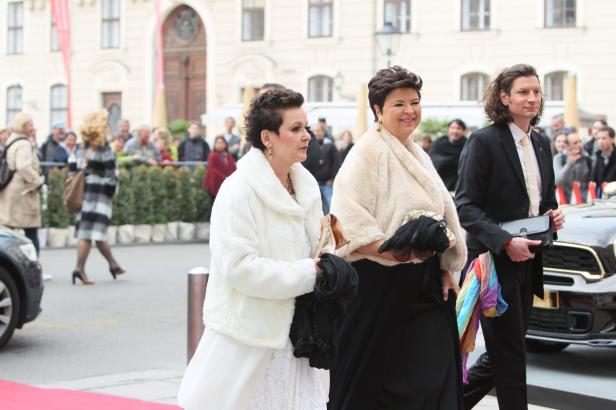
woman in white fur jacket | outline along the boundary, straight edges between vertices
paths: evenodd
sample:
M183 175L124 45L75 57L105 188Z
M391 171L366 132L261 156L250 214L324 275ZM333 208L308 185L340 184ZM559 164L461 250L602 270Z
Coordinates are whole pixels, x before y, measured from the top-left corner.
M426 153L412 140L411 135L421 121L421 78L399 66L378 71L369 83L369 101L378 124L361 137L346 158L335 179L331 211L341 222L350 245L351 258L359 276L359 294L352 302L341 326L339 343L340 359L331 376L329 410L381 409L415 409L448 410L461 409L461 367L455 311L455 296L459 289L452 273L463 268L466 258L466 251L453 201ZM441 254L433 254L421 263L412 253L407 260L397 260L392 251L378 254L379 247L394 234L410 211L428 211L442 216L455 237L455 244Z
M254 98L246 117L247 137L253 148L238 162L237 169L222 185L213 207L210 233L211 265L204 309L205 332L183 378L178 397L179 404L189 410L240 410L247 409L280 410L325 410L327 393L321 383L322 371L309 367L308 359L294 357L289 335L296 297L312 291L319 271L317 259L311 259L318 245L322 212L320 192L317 182L300 163L305 160L310 137L306 130L307 117L301 106L304 100L301 94L285 89L268 91Z

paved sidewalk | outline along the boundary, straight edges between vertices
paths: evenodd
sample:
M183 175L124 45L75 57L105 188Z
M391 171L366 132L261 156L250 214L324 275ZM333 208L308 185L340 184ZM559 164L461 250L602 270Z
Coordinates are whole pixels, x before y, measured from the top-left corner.
M43 385L38 387L59 388L88 391L167 404L176 404L176 396L182 376L182 372L162 369L154 369L138 372L133 372L92 377ZM475 409L480 410L498 410L496 398L488 395ZM528 410L551 410L547 408L530 405Z

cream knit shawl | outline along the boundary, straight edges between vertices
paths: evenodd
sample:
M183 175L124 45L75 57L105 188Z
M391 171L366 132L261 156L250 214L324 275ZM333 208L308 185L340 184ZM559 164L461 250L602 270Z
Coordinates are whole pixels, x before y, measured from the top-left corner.
M404 218L410 211L417 210L432 211L444 216L445 220L456 239L456 246L446 250L440 257L441 268L452 271L460 271L466 262L467 250L462 237L460 225L453 200L433 166L429 157L410 137L405 145L383 128L380 132L373 126L361 138L349 153L340 169L334 182L331 213L337 216L350 243L351 261L367 258L387 266L394 266L395 262L376 257L370 257L356 252L357 248L379 240L389 239L401 225Z

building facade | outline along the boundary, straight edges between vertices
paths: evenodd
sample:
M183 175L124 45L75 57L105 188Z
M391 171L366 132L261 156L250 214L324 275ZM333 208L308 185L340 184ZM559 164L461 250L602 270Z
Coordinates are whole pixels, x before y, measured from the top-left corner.
M539 71L551 112L562 110L565 77L576 73L579 108L616 122L616 49L612 44L616 34L616 4L609 0L521 0L514 2L482 0L161 0L167 114L169 120L209 118L208 132L213 134L223 113L237 115L244 87L259 87L266 82L277 82L303 93L310 103L324 103L326 108L353 107L360 87L389 60L420 74L424 80L423 100L426 107L448 107L446 117L473 115L471 123L481 122L477 102L492 75L504 67L521 62L533 64ZM151 123L155 92L156 29L155 0L70 0L72 27L72 108L75 128L84 113L106 106L115 120L125 116L134 124ZM0 122L6 124L21 109L35 116L39 129L45 132L51 123L66 117L66 77L54 29L48 0L0 0L0 108ZM378 35L387 22L402 34L389 36ZM389 52L380 45L379 41L389 42Z

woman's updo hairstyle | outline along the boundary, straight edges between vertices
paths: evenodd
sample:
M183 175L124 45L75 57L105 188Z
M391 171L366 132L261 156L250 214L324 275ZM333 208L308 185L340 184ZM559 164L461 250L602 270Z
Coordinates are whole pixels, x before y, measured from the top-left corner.
M369 81L368 86L369 91L368 96L370 107L374 115L374 121L377 122L378 118L375 106L376 104L382 113L385 99L390 92L399 88L411 88L415 90L421 100L421 90L423 83L421 77L397 65L389 68L379 70L373 78Z
M273 132L278 133L283 121L283 110L291 108L300 108L304 102L303 96L299 93L286 88L284 89L272 89L256 96L252 100L248 111L245 116L246 132L246 139L250 142L252 146L262 150L266 149L261 139L261 131L266 130Z
M108 125L107 121L108 117L108 112L104 108L96 112L88 114L84 116L82 124L80 128L81 139L89 146L96 148L105 144L108 130Z

